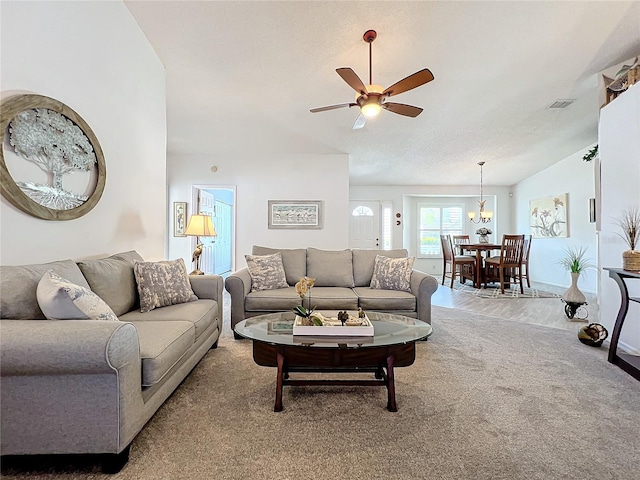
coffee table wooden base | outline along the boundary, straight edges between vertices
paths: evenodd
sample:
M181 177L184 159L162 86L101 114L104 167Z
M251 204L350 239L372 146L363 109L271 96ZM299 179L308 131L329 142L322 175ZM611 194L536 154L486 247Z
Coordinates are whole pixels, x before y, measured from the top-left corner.
M297 386L384 386L387 390L387 409L393 413L398 410L395 395L394 368L412 365L415 360L415 341L405 344L354 349L340 348L309 348L305 346L276 345L254 340L253 345L254 361L259 365L277 368L274 412L283 411L283 387L288 385ZM330 379L289 379L289 372L320 373L374 373L374 379L350 380Z

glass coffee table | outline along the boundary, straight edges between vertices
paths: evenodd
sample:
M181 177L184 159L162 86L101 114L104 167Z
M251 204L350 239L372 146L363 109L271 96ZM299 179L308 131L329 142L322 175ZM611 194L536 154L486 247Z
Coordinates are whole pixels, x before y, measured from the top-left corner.
M388 397L387 410L394 412L398 410L395 397L394 368L409 366L414 363L416 352L415 341L425 340L432 334L431 325L416 319L388 313L366 312L374 327L374 335L365 337L307 336L294 336L292 332L295 315L292 311L256 316L240 322L234 328L238 335L253 340L253 358L257 365L277 368L276 389L274 411L278 412L283 410L283 386L289 385L302 386L326 385L365 386L383 386L387 388ZM333 379L289 378L290 372L319 373L373 373L373 379Z

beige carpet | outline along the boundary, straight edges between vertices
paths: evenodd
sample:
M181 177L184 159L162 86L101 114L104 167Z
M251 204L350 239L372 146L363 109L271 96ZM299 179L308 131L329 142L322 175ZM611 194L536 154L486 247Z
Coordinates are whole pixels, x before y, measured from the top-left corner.
M110 477L100 473L98 465L76 461L75 466L40 458L34 465L3 466L3 478L66 479L291 479L527 479L640 479L640 383L606 360L606 350L581 345L574 333L442 308L433 307L434 333L428 342L419 343L417 361L413 366L396 370L398 413L387 412L385 389L368 387L285 387L283 413L273 413L275 370L254 365L250 342L233 340L228 327L218 349L209 352L188 378L135 439L129 463L121 473Z

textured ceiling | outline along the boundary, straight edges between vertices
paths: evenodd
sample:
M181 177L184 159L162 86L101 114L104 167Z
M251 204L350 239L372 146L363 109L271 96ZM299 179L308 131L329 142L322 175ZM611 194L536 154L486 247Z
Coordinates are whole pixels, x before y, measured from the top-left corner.
M597 141L597 120L602 93L598 86L599 72L640 54L640 1L631 2L437 2L307 2L129 1L125 2L165 66L167 74L168 149L171 154L238 155L269 153L318 154L347 153L350 159L350 183L354 185L473 185L479 181L478 161L485 161L484 182L488 185L511 185ZM351 130L358 112L354 107L312 114L310 108L354 101L354 92L335 72L336 67L350 67L368 84L368 46L361 37L368 28L379 32L373 46L373 82L386 87L426 66L433 72L436 80L392 99L425 109L416 119L384 111L361 130ZM557 99L576 99L567 109L547 109Z

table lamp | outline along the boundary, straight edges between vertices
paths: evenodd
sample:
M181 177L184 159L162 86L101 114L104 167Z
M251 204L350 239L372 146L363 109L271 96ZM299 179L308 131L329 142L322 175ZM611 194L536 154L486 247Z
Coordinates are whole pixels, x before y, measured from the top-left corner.
M185 231L185 235L190 236L196 236L196 247L193 252L192 259L195 263L195 270L190 273L192 275L202 275L205 273L200 270L200 257L203 245L199 240L199 236L209 236L216 237L217 235L211 218L209 215L199 214L195 214L190 217L187 227Z

